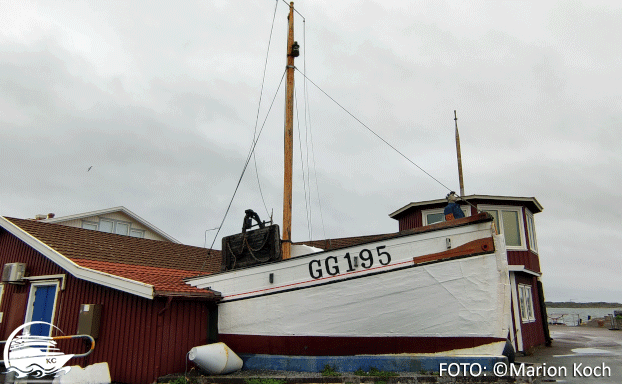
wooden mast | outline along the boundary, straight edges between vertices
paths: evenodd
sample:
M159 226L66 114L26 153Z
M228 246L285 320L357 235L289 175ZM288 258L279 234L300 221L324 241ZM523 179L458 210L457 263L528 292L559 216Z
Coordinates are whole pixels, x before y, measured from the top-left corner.
M463 197L464 195L464 189L463 176L461 156L460 141L458 130L457 121L457 117L456 110L454 110L455 130L456 148L457 154L458 168L459 176L460 196Z
M291 233L292 211L292 179L293 157L293 105L294 83L294 56L292 51L294 43L293 29L294 17L294 3L290 1L290 8L288 18L288 22L289 28L287 46L286 85L286 90L284 142L284 185L283 208L283 224L282 247L282 259L288 259L291 257Z

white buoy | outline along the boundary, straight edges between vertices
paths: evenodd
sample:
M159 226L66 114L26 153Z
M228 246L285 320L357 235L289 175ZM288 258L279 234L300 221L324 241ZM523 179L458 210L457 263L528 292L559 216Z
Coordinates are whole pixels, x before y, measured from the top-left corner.
M228 346L221 342L212 344L195 347L191 349L188 355L188 359L209 373L218 375L231 373L240 370L243 365L242 359L233 352Z

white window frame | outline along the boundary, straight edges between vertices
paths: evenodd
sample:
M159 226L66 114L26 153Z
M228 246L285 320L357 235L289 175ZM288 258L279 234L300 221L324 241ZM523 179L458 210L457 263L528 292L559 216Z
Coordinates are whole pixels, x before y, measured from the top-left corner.
M518 220L519 234L522 246L511 246L506 244L506 248L510 250L527 250L525 235L525 225L523 217L523 211L522 207L513 206L491 205L478 205L477 208L482 211L494 210L498 212L499 224L500 228L496 228L499 234L504 234L503 227L503 219L501 211L513 211L517 212Z
M1 306L3 298L4 290L4 283L0 283L0 306ZM2 323L3 319L3 312L0 312L0 324Z
M444 208L445 210L444 206L443 208L430 209L426 210L422 210L422 220L423 226L432 225L427 222L427 215L432 214L444 214ZM460 207L465 215L465 217L470 216L470 211L469 207L465 205ZM444 217L440 222L444 222L445 221ZM437 223L439 222L434 222Z
M119 221L115 220L114 223L114 229L113 233L116 234L127 236L129 236L129 234L132 228L131 223L132 222ZM117 233L117 228L118 224L123 224L127 225L127 234L121 234Z
M525 215L527 220L527 228L528 234L527 234L529 241L529 246L532 252L538 254L537 240L536 236L534 216L526 207L525 211Z
M145 231L143 230L138 229L134 229L130 227L129 231L129 235L130 237L141 238L145 238ZM132 232L139 234L139 236L134 236L133 237Z
M100 219L98 225L98 230L102 232L107 233L115 234L115 221L111 219ZM111 223L112 227L111 228L111 232L104 231L101 229L102 225L101 226L102 222L107 222Z
M84 229L95 230L99 230L99 226L98 223L94 222L88 221L83 220L82 223L82 228ZM96 227L94 228L86 228L85 225L88 225Z
M133 228L132 223L127 221L111 219L109 218L100 218L98 222L94 222L85 220L82 221L82 228L84 229L95 230L106 233L116 234L124 236L130 236L131 232L133 231L142 235L138 236L131 236L138 238L145 238L145 230ZM128 226L128 234L119 234L115 231L117 231L117 226L119 223L124 224ZM112 224L112 232L106 232L101 230L101 222L107 222ZM95 229L89 228L85 228L85 225L90 225L95 227Z
M56 307L58 299L58 295L60 288L60 284L58 280L43 280L39 281L33 282L30 285L30 289L26 313L24 323L32 321L33 310L36 288L39 286L45 286L56 285L55 294L51 318L50 323L55 324ZM50 326L50 334L47 336L51 336L52 328ZM29 326L27 331L30 332Z
M535 312L533 303L532 286L524 284L518 284L518 295L520 303L521 319L523 324L524 323L536 322L535 316Z

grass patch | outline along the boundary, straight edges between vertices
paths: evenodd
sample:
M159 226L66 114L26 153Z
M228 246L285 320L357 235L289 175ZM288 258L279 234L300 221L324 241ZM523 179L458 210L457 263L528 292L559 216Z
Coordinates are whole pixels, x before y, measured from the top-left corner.
M250 379L246 379L245 382L247 384L285 384L286 380L273 379L269 378L254 378Z
M370 376L382 378L387 379L390 377L394 377L399 376L397 373L393 372L385 371L381 371L374 367L370 367L370 368L369 372L365 372L360 368L356 371L354 373L355 375L360 376ZM380 381L376 383L381 383Z
M324 367L325 368L321 371L319 372L323 375L321 376L338 376L342 375L340 373L336 371L336 367L326 364Z

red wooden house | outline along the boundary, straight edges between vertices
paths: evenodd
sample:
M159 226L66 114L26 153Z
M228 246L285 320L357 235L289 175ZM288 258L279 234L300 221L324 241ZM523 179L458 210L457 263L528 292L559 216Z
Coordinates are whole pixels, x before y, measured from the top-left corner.
M506 242L511 285L513 331L510 337L516 351L525 352L534 347L550 343L546 311L542 286L540 279L541 273L534 221L534 215L542 211L542 207L534 197L514 197L475 195L463 197L469 204L460 201L461 207L466 216L476 214L478 210L490 213L494 217L497 231L504 235ZM400 231L432 224L444 220L444 207L448 205L445 199L411 203L390 214L391 218L398 220Z
M184 283L184 278L212 272L220 269L220 252L213 252L210 257L206 249L169 242L145 239L37 221L0 217L0 264L3 268L3 282L0 286L0 337L5 341L14 329L29 321L40 320L53 324L56 328L47 327L48 336L75 335L82 324L85 311L97 310L99 316L90 317L88 326L96 337L95 349L88 357L71 359L68 365L84 366L107 361L113 382L130 383L152 383L158 376L184 371L186 353L195 346L215 341L217 333L215 317L218 295L208 290L197 289ZM80 341L59 341L59 349L65 353L83 353L89 348ZM7 272L12 266L25 267L25 274Z

